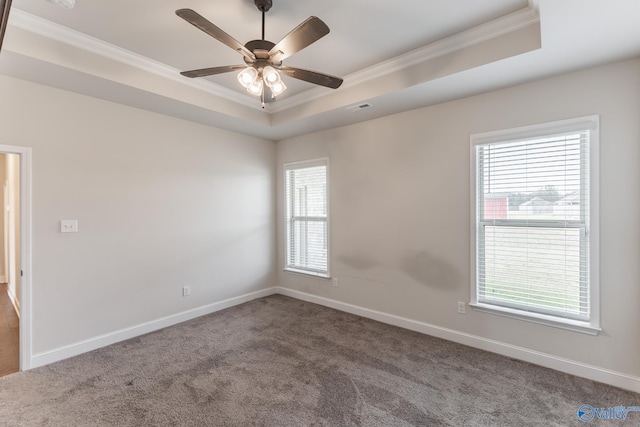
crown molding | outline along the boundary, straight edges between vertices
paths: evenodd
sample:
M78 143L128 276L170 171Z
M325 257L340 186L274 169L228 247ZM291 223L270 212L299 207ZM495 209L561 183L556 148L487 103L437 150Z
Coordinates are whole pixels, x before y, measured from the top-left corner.
M350 88L418 64L458 51L521 29L534 24L539 24L540 18L536 9L530 6L520 10L424 46L413 50L356 72L345 77L341 88ZM280 101L270 108L270 112L280 112L328 95L324 88L313 88ZM539 0L531 0L535 4Z
M255 109L260 107L253 98L249 98L235 91L209 81L188 79L180 75L179 70L162 63L72 29L36 16L16 8L12 8L9 21L10 25L53 40L66 44L121 63L200 90L236 103Z

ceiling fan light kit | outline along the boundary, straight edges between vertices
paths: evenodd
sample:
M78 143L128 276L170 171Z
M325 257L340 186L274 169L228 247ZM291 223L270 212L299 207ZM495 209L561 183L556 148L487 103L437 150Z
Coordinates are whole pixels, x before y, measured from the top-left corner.
M194 26L243 55L245 65L238 65L214 67L181 72L183 76L191 78L208 76L240 70L237 78L239 82L250 94L260 97L263 108L266 103L275 101L276 97L284 92L288 88L282 80L282 74L304 81L334 89L338 88L344 82L341 78L313 71L283 65L282 61L297 52L305 48L329 33L329 28L323 21L316 17L312 16L296 27L279 42L275 44L265 39L265 13L271 9L273 0L254 0L255 5L262 14L262 39L250 41L243 45L232 37L196 12L190 9L180 9L176 11L177 15Z

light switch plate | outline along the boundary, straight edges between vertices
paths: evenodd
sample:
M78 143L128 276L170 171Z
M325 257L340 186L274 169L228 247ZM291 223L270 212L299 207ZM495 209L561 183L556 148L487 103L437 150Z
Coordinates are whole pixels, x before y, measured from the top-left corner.
M60 223L60 233L78 232L78 221L76 220L61 220Z

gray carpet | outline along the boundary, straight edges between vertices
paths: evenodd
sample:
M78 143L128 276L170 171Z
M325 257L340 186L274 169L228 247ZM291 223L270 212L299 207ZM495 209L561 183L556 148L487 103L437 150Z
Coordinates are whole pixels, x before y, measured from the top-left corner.
M585 402L599 407L640 405L640 395L582 379L283 296L270 296L31 371L0 378L0 426L216 426L259 425L272 426L357 426L559 426L586 425L577 418L577 408ZM626 422L593 419L588 425L640 425L640 412L631 413Z

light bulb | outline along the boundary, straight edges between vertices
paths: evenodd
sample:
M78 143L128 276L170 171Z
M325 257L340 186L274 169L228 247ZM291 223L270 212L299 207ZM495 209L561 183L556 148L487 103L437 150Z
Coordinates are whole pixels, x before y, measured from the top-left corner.
M251 67L247 67L241 71L237 76L238 80L242 86L248 89L251 85L258 77L258 72L255 68Z
M271 86L271 89L273 96L276 96L282 93L286 90L286 85L281 81L277 83L276 83Z
M248 91L253 95L259 96L262 94L263 88L263 81L259 79L258 80L254 80L247 88Z
M245 73L241 75L241 79L242 83L248 86L249 85L250 85L253 80L253 79L249 73Z
M270 66L266 66L263 70L263 79L264 79L267 86L272 87L276 84L280 82L281 80L280 76L276 69Z

